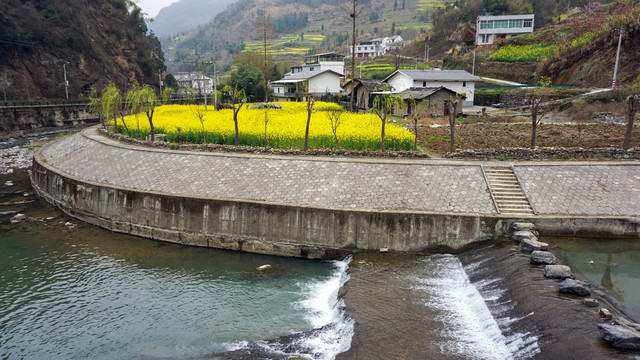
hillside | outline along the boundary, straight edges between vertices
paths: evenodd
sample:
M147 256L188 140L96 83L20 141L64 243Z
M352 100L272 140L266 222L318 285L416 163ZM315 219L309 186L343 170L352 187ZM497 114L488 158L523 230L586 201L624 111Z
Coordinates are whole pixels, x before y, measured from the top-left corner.
M230 4L238 0L181 0L162 9L149 25L149 28L158 36L175 35L195 28L198 26L206 24L212 20Z
M140 10L131 0L57 0L48 2L32 0L3 0L0 4L0 84L1 96L6 93L7 100L52 98L65 99L64 66L67 73L69 97L73 99L86 97L94 85L99 89L110 81L122 88L135 81L157 85L157 71L164 68L163 55L159 42L153 35L149 35L146 23Z
M265 9L272 17L276 34L275 50L292 49L277 53L279 60L299 61L306 53L320 51L336 51L346 54L351 30L350 19L338 6L336 1L315 0L240 0L216 16L212 22L184 35L161 39L167 58L173 60L168 65L170 71L185 70L192 68L194 62L205 60L230 60L232 56L252 46L251 40L255 40L254 33L255 22L258 11ZM358 18L358 40L365 40L376 37L398 34L409 40L430 28L428 22L438 9L443 7L449 1L429 0L369 0Z
M602 5L600 4L571 9L570 14L559 14L553 23L545 27L537 28L535 32L501 41L491 46L480 46L466 45L461 41L449 44L450 47L443 58L444 66L471 70L472 58L472 50L476 51L476 74L484 76L502 78L524 83L532 83L541 76L551 77L554 84L572 84L585 87L607 87L611 86L619 35L616 29L623 29L617 84L628 84L635 80L640 74L638 59L640 58L640 2L624 0Z

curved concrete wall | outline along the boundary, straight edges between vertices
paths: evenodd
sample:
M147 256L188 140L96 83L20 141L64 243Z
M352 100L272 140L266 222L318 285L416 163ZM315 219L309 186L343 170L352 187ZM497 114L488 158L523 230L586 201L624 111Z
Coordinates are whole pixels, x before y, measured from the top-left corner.
M508 222L498 217L473 215L411 212L335 210L247 201L235 201L175 196L160 193L136 191L85 181L60 173L36 155L34 162L31 181L36 192L52 204L74 217L110 230L175 243L276 255L317 259L338 258L355 249L374 249L387 248L392 251L413 252L427 250L460 249L472 243L488 239L505 230Z

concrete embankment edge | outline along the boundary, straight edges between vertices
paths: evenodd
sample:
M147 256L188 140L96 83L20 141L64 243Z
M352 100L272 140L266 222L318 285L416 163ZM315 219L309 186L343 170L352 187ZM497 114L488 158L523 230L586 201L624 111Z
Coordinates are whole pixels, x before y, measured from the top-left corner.
M504 219L471 215L406 212L328 209L236 200L210 199L140 191L89 182L59 173L36 155L32 171L31 180L34 189L42 197L71 216L113 231L181 244L243 251L275 255L319 259L338 258L355 249L374 249L387 248L391 251L415 252L431 249L460 249L472 243L489 239L506 226Z
M520 219L496 215L392 211L329 209L251 201L202 198L135 190L95 183L64 174L49 166L38 154L34 159L31 180L34 189L41 197L71 216L112 231L173 243L274 255L315 259L337 259L356 249L376 250L387 247L390 251L409 252L462 249L474 243L505 235L511 223ZM640 237L640 220L634 217L535 217L525 218L535 223L545 235L584 235Z

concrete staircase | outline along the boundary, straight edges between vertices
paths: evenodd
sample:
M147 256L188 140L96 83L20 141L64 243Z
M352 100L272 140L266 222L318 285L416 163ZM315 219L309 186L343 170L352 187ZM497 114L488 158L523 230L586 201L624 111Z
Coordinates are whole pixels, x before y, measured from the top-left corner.
M500 214L520 216L523 215L536 215L515 174L511 166L483 166L483 171L489 186L489 189L498 211Z

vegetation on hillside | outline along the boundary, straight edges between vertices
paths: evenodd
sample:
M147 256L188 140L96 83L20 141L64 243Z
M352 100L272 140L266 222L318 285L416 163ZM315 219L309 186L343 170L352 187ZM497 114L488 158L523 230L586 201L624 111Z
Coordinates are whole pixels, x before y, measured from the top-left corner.
M149 31L143 14L132 0L107 0L101 1L73 0L40 1L30 0L3 0L0 4L0 66L2 70L0 78L9 99L39 98L65 98L64 73L66 69L69 85L68 89L71 99L88 95L90 87L94 85L101 87L112 81L123 87L134 81L152 83L155 73L164 68L163 51L157 38Z

